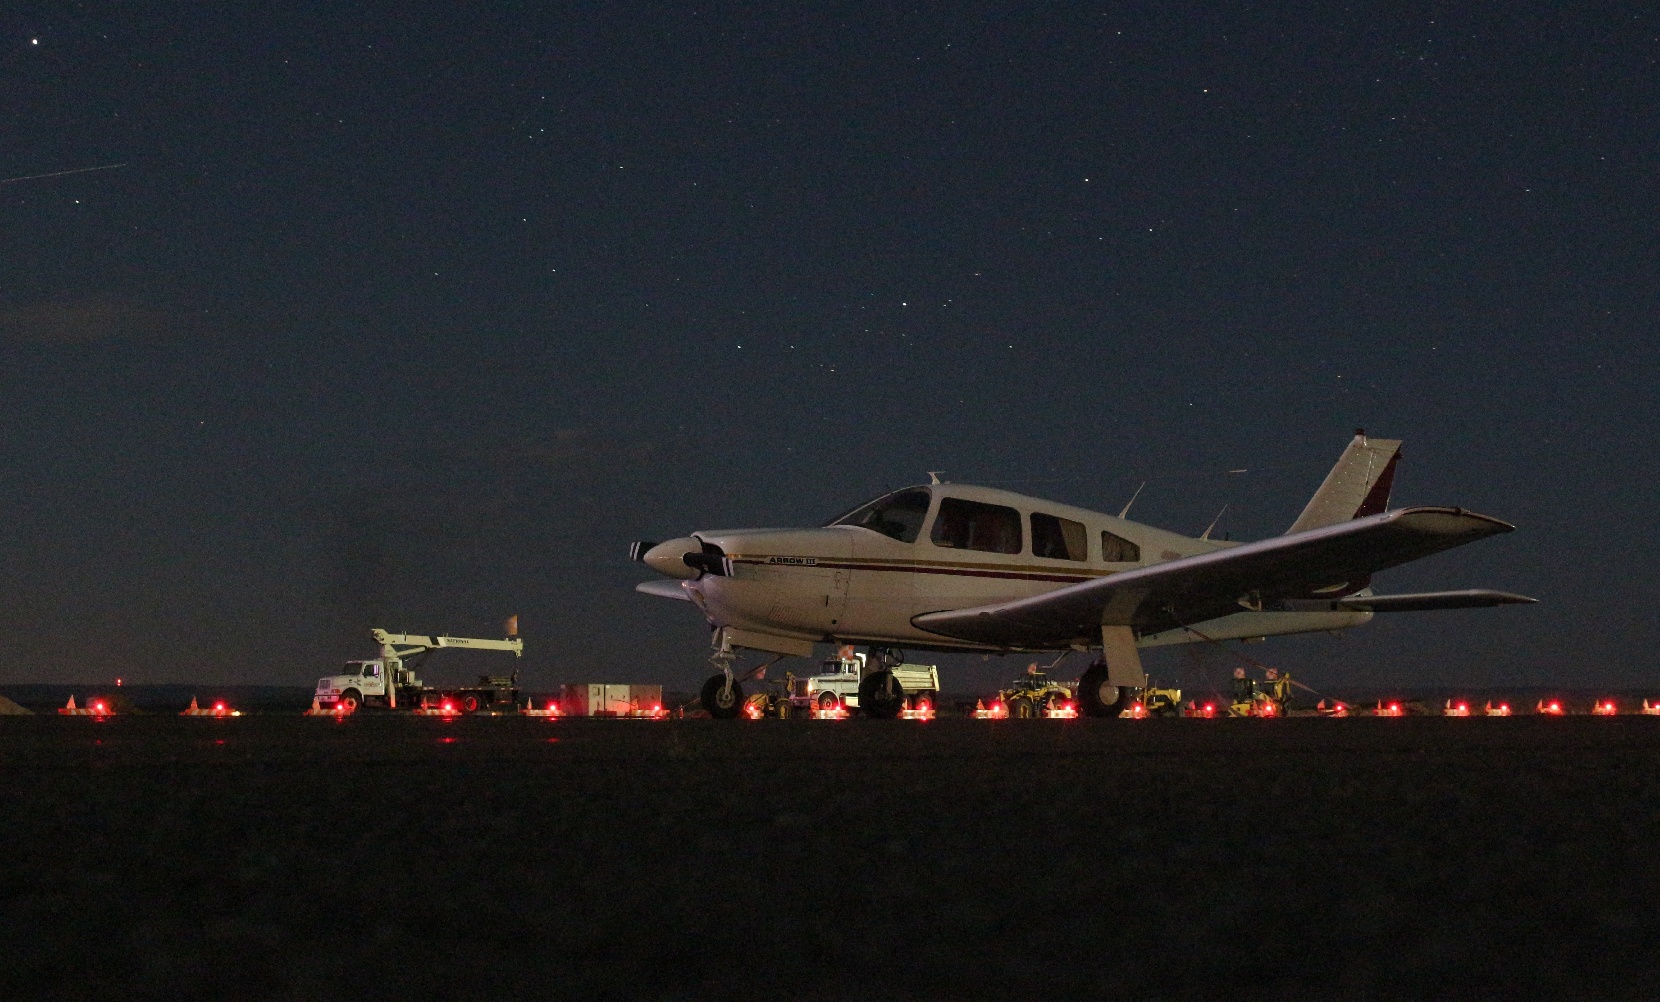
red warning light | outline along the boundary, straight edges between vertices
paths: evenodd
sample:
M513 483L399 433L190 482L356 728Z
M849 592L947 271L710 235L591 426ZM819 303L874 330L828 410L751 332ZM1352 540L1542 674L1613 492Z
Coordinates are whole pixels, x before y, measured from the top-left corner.
M1613 716L1617 715L1617 708L1614 700L1605 700L1594 704L1592 711L1593 715L1606 716Z

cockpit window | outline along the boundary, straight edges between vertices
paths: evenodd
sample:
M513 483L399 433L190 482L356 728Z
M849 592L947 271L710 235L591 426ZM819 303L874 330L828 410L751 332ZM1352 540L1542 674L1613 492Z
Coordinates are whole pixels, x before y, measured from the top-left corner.
M1030 516L1032 535L1033 556L1084 562L1087 558L1087 530L1083 523L1034 511Z
M956 498L943 498L930 536L937 546L1003 553L1019 553L1022 549L1021 517L1015 509Z
M867 528L905 543L915 543L927 514L931 498L927 490L911 489L884 496L834 521L831 525L851 525Z

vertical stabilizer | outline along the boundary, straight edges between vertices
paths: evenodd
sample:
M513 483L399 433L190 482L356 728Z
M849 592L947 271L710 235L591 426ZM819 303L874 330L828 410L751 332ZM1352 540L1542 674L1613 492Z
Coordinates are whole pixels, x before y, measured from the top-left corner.
M1355 518L1380 513L1386 509L1401 445L1401 440L1368 439L1361 428L1356 434L1287 534L1345 522Z

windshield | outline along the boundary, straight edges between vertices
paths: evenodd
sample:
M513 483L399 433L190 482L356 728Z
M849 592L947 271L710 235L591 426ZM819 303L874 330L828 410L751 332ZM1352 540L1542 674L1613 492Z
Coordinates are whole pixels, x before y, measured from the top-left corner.
M904 543L913 543L917 540L929 508L930 494L927 489L913 488L890 494L869 503L830 523L834 525L850 525L871 529Z

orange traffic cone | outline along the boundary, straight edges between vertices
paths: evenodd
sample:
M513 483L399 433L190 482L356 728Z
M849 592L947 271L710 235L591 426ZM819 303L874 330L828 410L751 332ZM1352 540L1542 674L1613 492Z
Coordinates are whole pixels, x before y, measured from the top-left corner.
M193 694L192 700L187 708L187 713L195 713L199 711L199 707L197 699Z
M73 695L71 694L68 699L65 709L73 711L77 708L75 702Z

